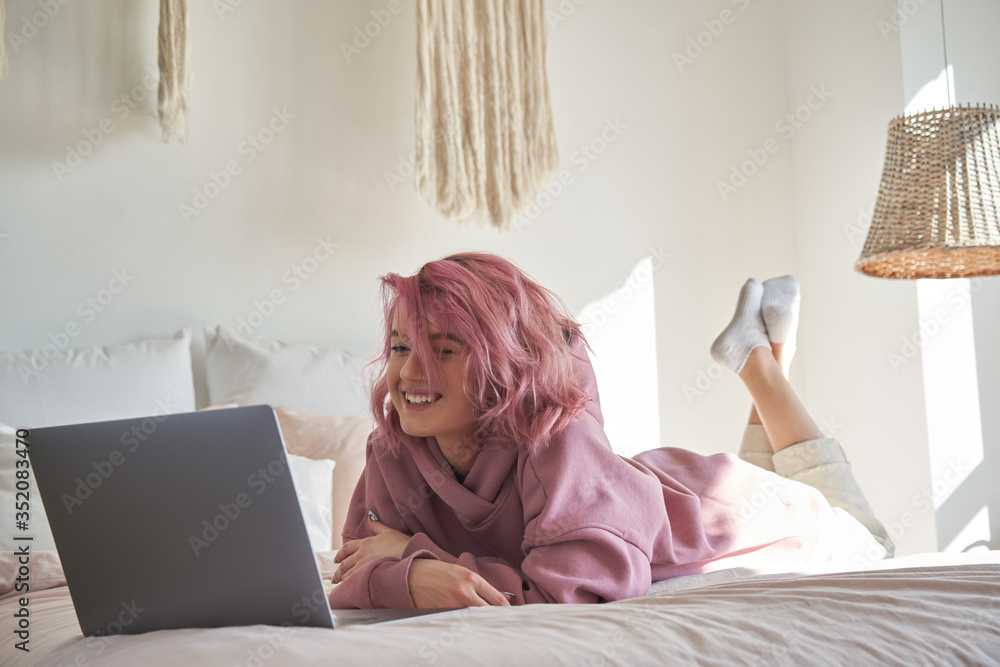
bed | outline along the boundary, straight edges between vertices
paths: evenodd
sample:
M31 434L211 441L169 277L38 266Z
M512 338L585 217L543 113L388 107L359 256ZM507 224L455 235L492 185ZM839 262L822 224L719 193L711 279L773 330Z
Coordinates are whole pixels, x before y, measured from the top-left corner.
M654 583L646 596L600 605L532 605L521 607L468 609L390 624L330 630L257 626L162 631L133 636L82 637L52 538L45 534L44 516L32 514L33 545L28 593L14 590L19 566L10 537L16 533L12 515L4 517L0 563L0 617L4 618L0 665L249 665L359 664L376 665L657 665L661 664L838 665L1000 665L1000 552L916 555L878 563L834 563L789 571L779 563L767 571L732 569ZM309 533L325 580L329 581L339 537L331 526L342 525L349 497L364 464L364 440L372 424L364 414L360 359L335 350L271 341L220 327L205 330L203 356L195 365L208 394L195 401L191 331L183 330L172 338L87 350L0 352L0 424L7 424L0 475L0 500L9 508L13 491L12 427L50 425L194 409L197 405L266 403L284 406L277 411L289 453L304 460L301 496L316 528ZM16 616L26 595L30 615L28 653L17 649Z

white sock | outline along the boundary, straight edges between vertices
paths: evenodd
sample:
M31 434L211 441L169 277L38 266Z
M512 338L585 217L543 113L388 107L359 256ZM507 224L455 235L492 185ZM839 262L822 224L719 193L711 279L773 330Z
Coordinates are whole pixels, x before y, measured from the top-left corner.
M712 344L711 355L717 362L738 374L743 368L752 349L759 346L770 346L761 313L763 286L757 279L751 278L742 287L734 316L730 323Z
M800 293L798 281L791 274L766 280L763 284L763 290L761 310L769 340L775 343L785 343L794 346L799 319Z

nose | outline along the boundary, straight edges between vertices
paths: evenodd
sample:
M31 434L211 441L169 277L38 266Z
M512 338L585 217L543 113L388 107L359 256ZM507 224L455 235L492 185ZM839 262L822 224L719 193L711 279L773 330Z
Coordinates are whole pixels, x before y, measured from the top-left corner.
M401 379L414 382L423 380L423 372L422 365L417 355L411 351L406 360L400 372Z

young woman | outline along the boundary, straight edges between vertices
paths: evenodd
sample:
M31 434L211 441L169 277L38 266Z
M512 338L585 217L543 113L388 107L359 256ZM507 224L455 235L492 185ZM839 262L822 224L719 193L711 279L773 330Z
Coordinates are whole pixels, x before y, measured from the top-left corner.
M602 602L647 594L653 581L728 567L819 561L851 555L872 559L891 555L892 543L866 503L837 442L823 437L785 378L798 320L798 284L789 275L763 284L753 279L744 284L733 320L711 347L714 358L737 373L749 390L754 404L739 457L723 454L706 457L676 448L660 448L627 459L614 454L604 432L596 384L580 329L555 297L505 260L489 254L466 253L425 264L413 277L383 276L385 338L371 404L378 425L368 440L366 468L352 499L330 600L332 608L456 607L544 602Z

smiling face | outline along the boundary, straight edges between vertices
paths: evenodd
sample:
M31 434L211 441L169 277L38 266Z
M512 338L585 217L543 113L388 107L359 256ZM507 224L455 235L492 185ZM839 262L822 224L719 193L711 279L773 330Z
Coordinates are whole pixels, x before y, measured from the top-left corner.
M394 315L390 337L391 352L388 364L386 378L391 400L399 416L401 429L407 434L416 437L436 437L440 448L450 460L461 449L460 444L471 442L477 421L477 411L465 393L465 378L464 361L467 354L466 346L454 335L443 336L432 321L427 322L428 343L432 352L439 357L442 373L442 383L431 395L420 359L411 349L412 341L406 322Z

